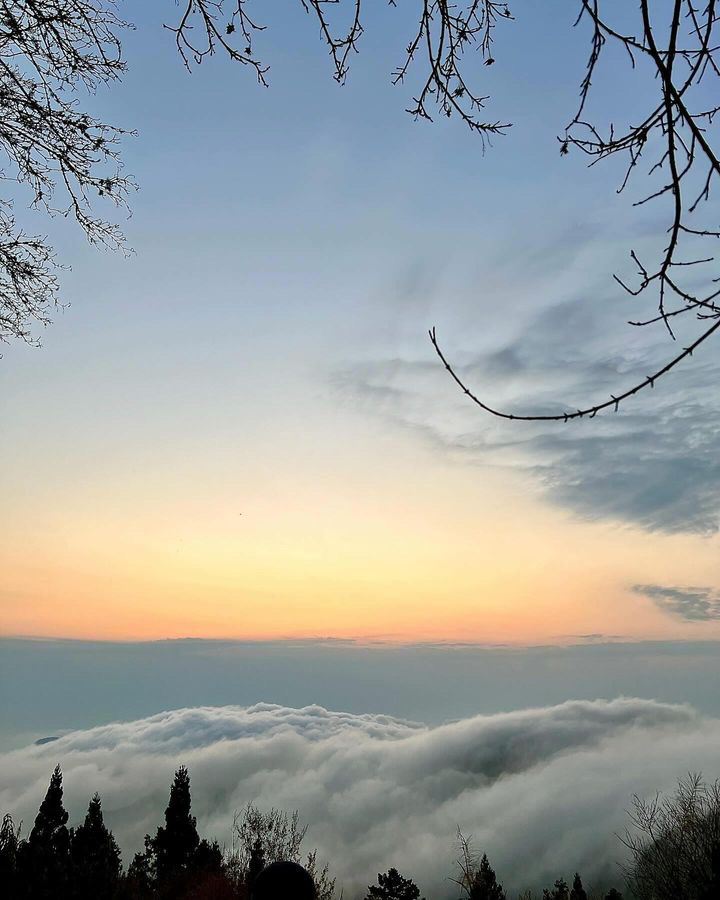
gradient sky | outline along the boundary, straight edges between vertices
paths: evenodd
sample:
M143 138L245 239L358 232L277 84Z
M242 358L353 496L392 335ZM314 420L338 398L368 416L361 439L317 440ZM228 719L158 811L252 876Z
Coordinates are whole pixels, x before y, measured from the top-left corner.
M628 638L710 639L720 636L719 492L717 366L708 350L665 386L602 420L542 428L490 421L461 399L434 356L425 333L432 324L468 379L489 397L521 407L593 400L629 383L673 351L661 333L631 331L624 323L631 313L610 276L626 269L630 246L653 246L662 210L632 211L629 197L615 195L618 171L559 156L556 136L573 110L586 49L565 2L520 9L499 37L496 66L470 68L492 100L487 116L516 123L486 154L459 122L415 123L403 112L414 87L388 85L412 26L410 10L374 6L346 87L336 86L314 23L290 3L258 40L258 52L270 65L270 89L259 88L248 72L215 58L189 76L161 24L178 14L173 3L128 2L137 30L126 35L128 78L91 101L109 120L140 132L125 144L126 167L141 184L126 231L136 254L127 259L94 251L67 221L48 223L28 213L28 228L47 231L71 270L62 274L67 307L43 335L43 349L8 346L2 365L2 630L3 634L139 640L187 636L257 638L316 636L523 643L562 642L582 633ZM600 82L595 109L604 121L628 75L621 65L609 66Z

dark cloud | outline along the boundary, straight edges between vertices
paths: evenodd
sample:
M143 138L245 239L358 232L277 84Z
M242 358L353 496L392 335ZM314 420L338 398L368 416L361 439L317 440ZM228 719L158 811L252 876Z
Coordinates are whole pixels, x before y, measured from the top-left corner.
M635 592L647 597L653 601L659 609L688 622L720 621L720 592L709 587L669 587L652 584L640 584L633 587Z
M427 897L448 898L457 825L475 836L478 846L489 853L511 890L547 883L561 874L578 870L591 882L612 871L622 849L614 834L622 829L630 796L672 788L677 775L690 769L715 772L720 721L701 716L691 708L638 699L569 701L558 706L470 718L434 727L388 717L331 712L317 706L295 709L273 705L185 709L62 735L50 744L27 747L0 755L0 808L31 822L56 761L62 764L71 819L77 822L92 791L101 792L107 817L128 856L161 819L173 770L181 762L191 767L194 809L200 829L228 841L233 811L250 802L299 810L310 825L308 839L332 865L351 898L378 872L394 864L417 879Z

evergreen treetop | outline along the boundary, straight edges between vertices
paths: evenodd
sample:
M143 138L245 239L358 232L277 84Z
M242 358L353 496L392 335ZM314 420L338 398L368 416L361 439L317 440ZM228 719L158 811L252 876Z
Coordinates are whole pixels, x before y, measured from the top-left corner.
M420 893L419 889L411 879L406 879L394 868L390 868L386 874L378 874L378 885L370 885L365 900L418 900Z
M68 819L68 812L64 809L62 801L63 795L61 768L58 763L54 769L46 795L40 806L34 825L29 837L29 843L34 844L67 843L68 832L66 826Z
M150 843L154 856L158 879L162 880L187 870L192 867L195 852L200 842L196 826L196 819L191 814L190 777L186 766L182 766L176 771L170 793L168 805L165 811L165 826L160 826L155 837Z
M570 900L588 900L586 891L584 890L579 873L575 873L572 889L570 893Z
M88 898L101 895L107 897L111 896L118 882L121 870L120 850L112 834L105 826L100 797L97 792L90 801L84 823L71 833L70 856L76 890L79 897Z
M489 862L487 855L483 854L479 866L475 872L470 886L468 895L471 900L506 900L506 895L502 885L497 882L496 874Z

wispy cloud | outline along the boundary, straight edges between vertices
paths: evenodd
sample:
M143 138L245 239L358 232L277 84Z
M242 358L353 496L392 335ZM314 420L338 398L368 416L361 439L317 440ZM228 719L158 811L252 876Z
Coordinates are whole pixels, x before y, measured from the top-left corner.
M447 453L469 461L518 468L533 474L549 500L585 518L626 522L650 531L713 534L720 526L720 402L709 386L717 382L720 366L707 351L613 414L566 424L498 422L480 411L455 388L428 346L397 357L379 358L348 366L335 375L336 384L366 410L376 412ZM459 334L456 328L440 329L440 339L463 381L490 403L513 412L563 412L605 398L642 380L672 355L685 336L674 343L658 328L631 329L624 320L643 312L628 305L628 299L608 289L609 275L579 253L573 273L554 276L530 254L525 272L507 280L515 293L524 289L538 302L509 305L506 311L498 302L479 318L491 330ZM557 251L547 251L557 264Z
M670 587L653 584L638 584L633 587L634 591L652 600L661 610L688 622L696 622L720 620L720 592L710 587Z

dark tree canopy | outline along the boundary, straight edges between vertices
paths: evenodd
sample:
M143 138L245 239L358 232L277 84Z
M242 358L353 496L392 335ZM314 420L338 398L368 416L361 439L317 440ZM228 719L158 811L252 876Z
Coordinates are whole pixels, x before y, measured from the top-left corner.
M384 874L377 874L378 885L369 885L365 900L418 900L420 892L416 884L410 879L404 878L395 868L391 868Z
M120 850L112 834L105 825L99 795L95 794L89 804L84 823L71 832L70 857L75 894L83 900L91 900L95 896L112 897L117 889L121 872Z
M543 894L543 900L569 900L570 890L568 885L564 878L560 878L556 880L552 889L544 889Z
M588 900L587 894L583 887L581 878L579 874L575 872L572 888L570 892L570 900Z
M262 840L259 836L253 843L250 852L250 856L247 868L247 883L252 887L261 871L265 868L265 854Z
M18 883L22 896L55 900L66 896L69 876L69 862L70 836L67 828L68 814L63 805L62 773L58 764L53 772L46 795L42 803L27 841L22 842L18 848Z
M17 859L19 840L19 831L16 827L12 817L9 813L4 815L0 829L0 891L11 896L17 889Z
M155 836L145 835L145 852L135 856L128 871L128 880L137 896L184 896L196 890L222 872L224 865L222 852L216 841L201 840L197 830L195 817L191 813L190 777L186 767L181 765L176 772L170 790L169 800L165 812L165 825L158 828Z
M472 900L506 900L506 895L501 884L498 883L495 871L490 864L487 855L483 854L479 865L474 873L472 881L469 887L468 897Z
M186 870L191 866L200 841L196 826L196 819L191 814L190 780L188 770L184 765L176 771L170 791L169 801L165 813L165 826L160 826L151 844L154 855L158 878L161 880Z
M458 830L458 843L459 855L456 862L459 871L457 876L452 879L461 890L464 896L470 900L506 900L506 894L502 885L497 880L496 874L485 853L479 859L473 848L472 838L464 835Z

